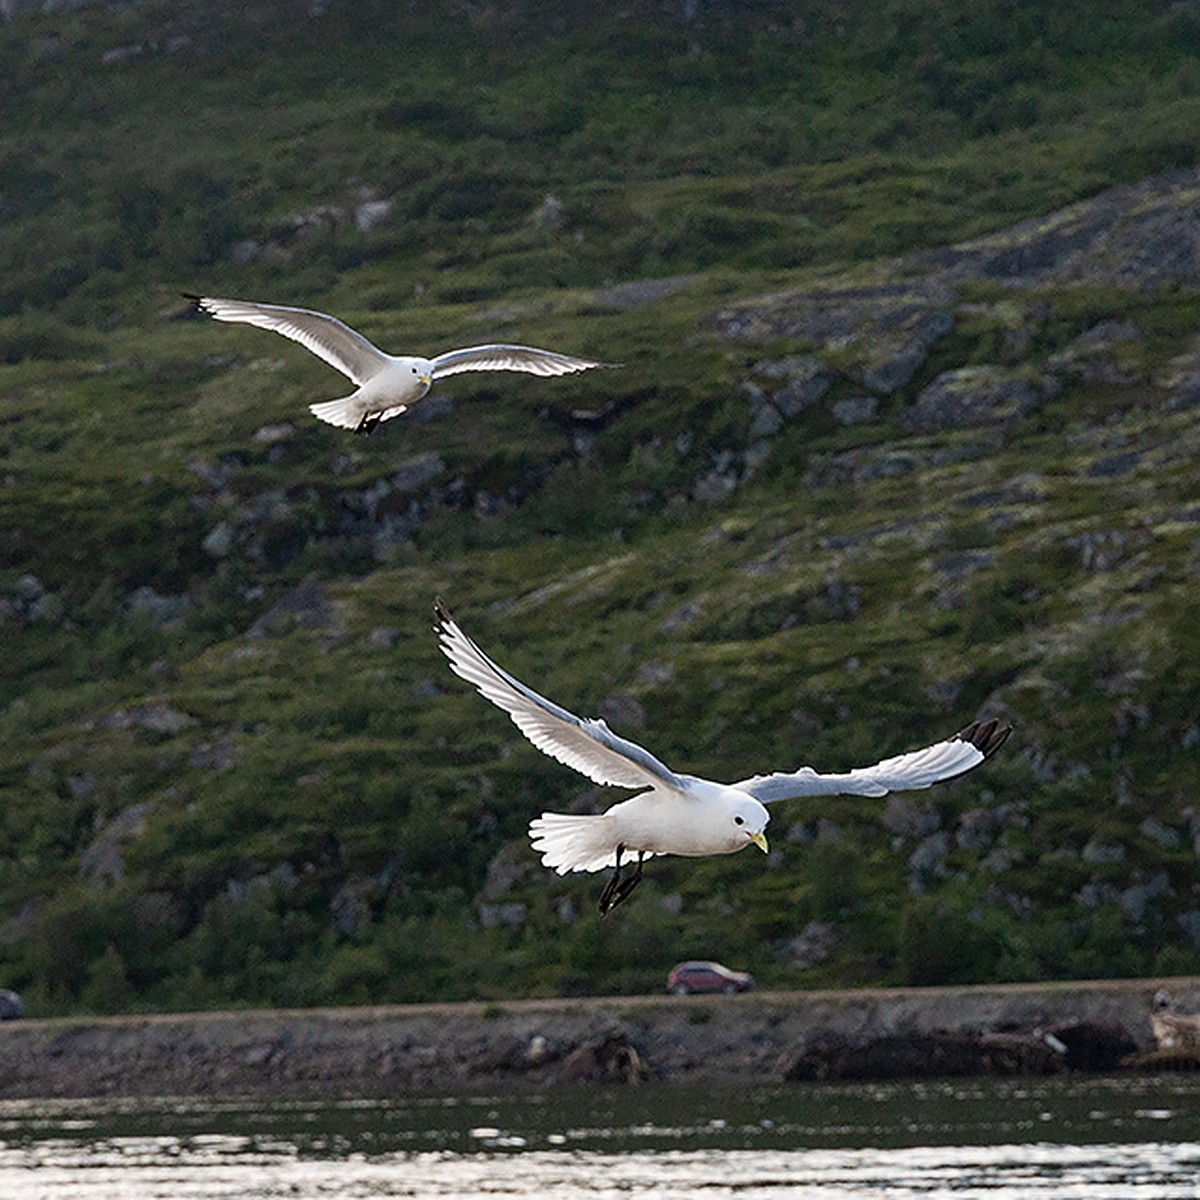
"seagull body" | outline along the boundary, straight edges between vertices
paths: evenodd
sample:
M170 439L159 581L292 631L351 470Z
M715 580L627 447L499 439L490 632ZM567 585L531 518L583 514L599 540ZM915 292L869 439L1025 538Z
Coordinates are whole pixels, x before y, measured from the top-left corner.
M957 776L980 764L1001 746L1012 730L995 720L973 723L943 742L842 774L821 774L807 766L793 772L756 775L731 786L672 771L644 748L615 734L602 719L583 720L538 694L499 667L460 629L440 602L435 608L440 643L453 671L504 711L537 748L598 784L643 789L640 794L618 803L599 815L542 814L529 825L533 848L541 854L543 863L557 872L614 870L599 903L604 914L632 891L641 876L643 859L655 855L705 856L738 852L751 843L766 853L767 805L787 798L840 794L882 796L893 790L918 790ZM622 877L622 860L626 854L637 854L636 874Z
M503 370L518 371L541 376L558 376L609 365L527 346L492 344L448 351L431 359L418 356L394 356L385 353L337 318L312 310L236 300L205 297L184 293L197 309L223 321L245 323L275 332L297 342L348 377L358 389L346 397L310 405L310 411L322 421L357 432L370 433L381 422L400 415L426 395L435 380L466 371Z

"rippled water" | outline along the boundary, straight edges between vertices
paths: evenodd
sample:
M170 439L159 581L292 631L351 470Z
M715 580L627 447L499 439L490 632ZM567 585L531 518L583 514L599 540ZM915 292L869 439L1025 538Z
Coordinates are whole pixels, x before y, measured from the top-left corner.
M0 1102L0 1196L7 1200L189 1200L334 1197L602 1196L638 1192L665 1198L774 1197L993 1200L1167 1200L1200 1195L1200 1078L1179 1076L1159 1078L775 1087L734 1094L671 1088L454 1099L273 1104L176 1100Z

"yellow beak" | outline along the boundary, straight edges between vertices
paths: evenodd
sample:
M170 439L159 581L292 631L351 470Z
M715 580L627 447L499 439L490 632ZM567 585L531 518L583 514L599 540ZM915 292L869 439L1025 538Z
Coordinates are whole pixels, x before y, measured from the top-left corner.
M769 850L768 842L763 832L759 832L749 834L751 841L761 850L767 854Z
M429 374L423 374L417 377L426 387L430 387L432 382L432 376Z

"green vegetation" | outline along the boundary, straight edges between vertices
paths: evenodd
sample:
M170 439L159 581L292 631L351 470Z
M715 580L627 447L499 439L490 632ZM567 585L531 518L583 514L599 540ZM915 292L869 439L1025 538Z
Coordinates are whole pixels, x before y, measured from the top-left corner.
M592 5L329 4L268 0L250 7L151 3L14 19L0 49L0 886L0 979L38 1013L658 991L675 960L715 956L775 987L1065 978L1198 971L1197 776L1200 640L1197 482L1200 292L1157 241L1114 236L1101 266L1013 284L996 269L925 281L929 248L992 234L1024 272L1048 243L1046 213L1154 174L1180 170L1181 204L1151 232L1187 230L1200 103L1199 14L1186 7L1093 5L1088 18L1022 0L959 8L910 2L712 5L598 19ZM842 798L773 812L771 857L655 861L634 898L603 923L594 915L596 877L554 877L530 851L524 829L536 812L611 802L535 749L445 667L430 628L435 595L501 663L574 711L597 712L678 768L725 780L806 763L835 770L926 743L988 712L1018 727L1003 755L962 782L888 803ZM432 351L496 338L624 362L624 369L559 380L463 375L438 390L454 407L356 440L309 418L305 406L345 385L301 349L260 331L187 318L179 288L333 310L388 349ZM845 298L886 284L920 316L951 314L898 381L865 383L915 337L895 298L868 335L839 337L821 325ZM929 397L985 392L1021 415L942 423ZM752 313L750 333L730 332L726 313ZM619 286L667 278L662 295ZM861 419L837 414L870 393Z

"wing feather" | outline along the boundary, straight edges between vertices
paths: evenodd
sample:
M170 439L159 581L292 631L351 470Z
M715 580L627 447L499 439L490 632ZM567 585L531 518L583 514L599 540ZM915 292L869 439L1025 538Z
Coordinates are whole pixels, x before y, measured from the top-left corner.
M882 796L891 791L920 790L956 777L977 766L999 749L1011 732L1011 726L1001 726L996 719L973 723L949 738L931 746L887 759L868 767L854 769L845 774L821 774L807 766L794 772L757 776L734 785L765 804L796 797L840 794Z
M683 791L683 782L653 755L641 747L613 733L602 719L582 720L527 687L497 665L457 626L447 609L439 603L435 607L440 643L453 671L508 714L520 730L538 749L601 785L644 788L662 784Z
M334 317L306 309L184 294L202 311L221 321L245 323L277 333L299 343L360 386L387 366L391 359L367 339Z
M558 376L610 365L531 347L516 345L494 344L453 350L439 355L432 360L434 379L469 371L503 370L524 372L539 376Z

